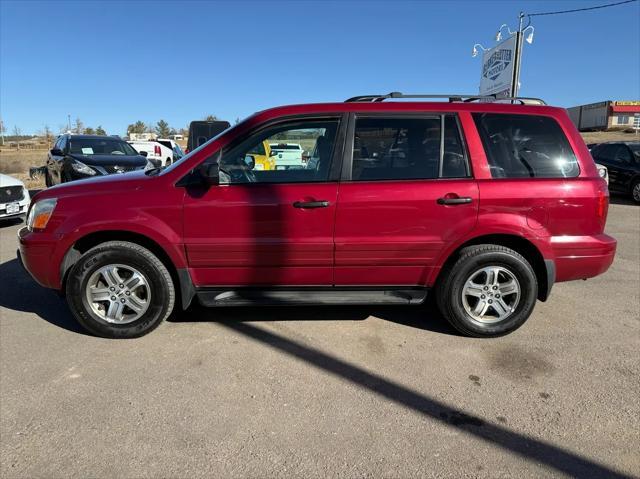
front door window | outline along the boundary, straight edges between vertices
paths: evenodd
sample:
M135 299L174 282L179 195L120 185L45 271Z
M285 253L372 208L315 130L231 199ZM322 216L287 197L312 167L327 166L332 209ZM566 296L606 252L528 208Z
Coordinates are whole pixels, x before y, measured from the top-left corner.
M276 125L253 135L238 145L223 153L220 163L220 184L268 183L295 183L324 182L328 180L339 120L310 120ZM299 145L301 148L288 149L284 152L270 148L274 144Z

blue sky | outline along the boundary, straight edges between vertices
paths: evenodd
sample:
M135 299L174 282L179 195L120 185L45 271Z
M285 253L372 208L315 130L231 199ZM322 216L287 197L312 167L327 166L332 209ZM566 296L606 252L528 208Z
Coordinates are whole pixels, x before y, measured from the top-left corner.
M470 55L474 42L492 47L496 29L504 22L515 28L519 10L530 13L599 5L613 1L432 1L396 2L346 1L232 2L182 1L0 1L0 113L9 133L16 124L24 133L36 132L48 124L55 132L66 123L67 114L81 118L87 127L101 125L111 134L124 134L127 124L140 120L153 123L162 118L178 129L210 113L231 121L268 107L282 104L342 100L354 95L395 91L426 93L477 93L481 60ZM542 97L552 104L565 106L607 99L640 99L640 2L577 14L535 17L535 43L525 46L520 94Z

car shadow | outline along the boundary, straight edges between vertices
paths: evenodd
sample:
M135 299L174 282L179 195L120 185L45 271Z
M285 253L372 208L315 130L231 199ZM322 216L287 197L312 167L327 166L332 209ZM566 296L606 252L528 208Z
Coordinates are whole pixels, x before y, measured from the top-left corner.
M459 335L430 303L422 306L388 306L384 307L366 306L283 306L253 307L228 307L208 308L201 306L196 302L185 311L175 310L168 321L177 323L200 322L215 322L219 323L238 322L309 321L362 321L372 316L407 327L441 334ZM49 323L72 332L89 335L76 321L63 298L54 291L37 285L15 258L0 265L0 277L12 284L12 288L0 288L0 307L13 311L33 313Z
M23 222L24 221L24 217L13 217L15 218L10 218L0 219L0 228L4 228L14 226Z
M197 302L184 311L175 311L168 320L175 323L196 322L214 322L218 323L237 322L311 321L363 321L372 316L387 321L411 328L447 335L459 335L431 304L416 306L387 306L383 307L369 306L287 306L221 307L209 308L200 306Z
M609 200L610 204L621 205L629 205L634 206L639 204L635 202L634 202L632 198L629 196L614 193L610 193L610 198Z
M0 264L0 276L5 284L11 284L12 288L0 288L0 308L14 311L32 313L51 324L78 334L89 335L74 319L63 298L54 291L37 285L23 268L17 259L13 259ZM0 322L5 316L4 314L0 316Z

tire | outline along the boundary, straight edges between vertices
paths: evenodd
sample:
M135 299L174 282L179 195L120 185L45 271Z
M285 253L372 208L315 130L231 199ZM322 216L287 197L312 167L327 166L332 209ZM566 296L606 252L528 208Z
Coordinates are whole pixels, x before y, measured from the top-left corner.
M168 158L167 158L165 162L165 167L170 166L172 163L172 159Z
M631 189L631 196L634 202L638 204L640 204L640 179L636 179L633 183Z
M161 261L147 249L137 244L120 241L111 241L99 245L89 250L78 260L69 273L66 285L66 296L69 307L80 324L92 334L107 338L134 338L147 334L157 327L171 314L175 301L175 291L170 273ZM90 293L96 301L90 301ZM113 274L114 268L117 274Z
M441 273L436 289L436 299L439 310L452 326L462 334L473 337L498 337L509 333L522 326L532 313L537 299L537 280L534 270L526 259L514 250L499 245L486 244L468 247L462 250L458 259ZM487 312L481 314L478 310Z

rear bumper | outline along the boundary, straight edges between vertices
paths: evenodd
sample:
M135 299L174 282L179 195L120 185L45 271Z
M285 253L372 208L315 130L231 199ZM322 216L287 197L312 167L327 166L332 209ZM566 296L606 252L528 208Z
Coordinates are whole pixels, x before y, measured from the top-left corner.
M556 274L556 282L591 278L606 272L613 262L618 242L613 238L605 234L591 236L559 236L551 238L551 245L554 255Z

